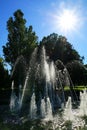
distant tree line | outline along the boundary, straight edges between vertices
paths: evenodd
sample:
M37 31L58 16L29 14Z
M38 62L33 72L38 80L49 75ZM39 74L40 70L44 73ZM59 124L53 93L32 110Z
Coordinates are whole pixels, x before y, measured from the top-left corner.
M29 64L30 58L32 53L34 49L38 46L40 47L44 45L46 49L46 52L50 59L56 62L58 59L62 61L67 68L69 72L74 85L87 85L87 65L84 65L83 62L83 56L82 58L79 54L67 40L67 38L61 35L59 35L55 33L53 33L46 37L42 37L44 38L39 42L38 43L38 38L32 26L26 27L26 20L24 19L24 15L22 11L20 10L15 11L12 18L11 16L7 22L7 27L8 33L7 42L3 47L3 53L6 64L7 62L11 67L11 72L12 72L16 61L18 57L23 56L26 62L26 66L30 65ZM0 61L0 89L3 88L7 88L11 85L9 85L11 82L11 74L9 75L8 71L5 69L2 61ZM19 72L20 71L20 67L18 67ZM24 69L23 67L22 69Z

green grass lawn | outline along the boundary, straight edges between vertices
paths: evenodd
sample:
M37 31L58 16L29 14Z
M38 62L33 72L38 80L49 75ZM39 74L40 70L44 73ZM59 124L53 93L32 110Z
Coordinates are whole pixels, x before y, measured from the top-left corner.
M80 90L78 91L85 90L86 89L87 91L87 86L74 86L74 88L73 86L74 90ZM64 88L65 92L66 91L70 90L70 88L71 87L67 86L65 87Z

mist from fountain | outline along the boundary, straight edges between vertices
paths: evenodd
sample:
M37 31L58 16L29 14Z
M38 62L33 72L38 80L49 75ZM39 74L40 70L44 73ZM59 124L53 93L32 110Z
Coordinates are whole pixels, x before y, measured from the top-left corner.
M12 81L12 83L11 90L12 88L10 103L10 111L13 112L19 112L23 105L24 105L25 101L24 99L28 96L26 95L30 95L29 113L29 117L31 120L41 118L39 119L43 119L47 121L52 120L54 128L53 128L54 130L57 128L62 128L62 124L63 124L67 121L71 121L73 129L75 128L73 127L84 126L84 121L79 117L87 115L87 95L86 88L83 92L80 92L80 104L79 109L73 109L72 106L73 97L71 91L71 97L68 97L67 103L65 100L64 87L62 81L63 79L67 86L70 85L70 76L67 70L64 65L64 67L63 70L57 68L54 62L49 59L50 58L46 56L46 52L44 47L43 47L40 54L42 55L38 58L40 60L37 60L38 55L37 53L38 49L36 48L32 54L29 66L26 76L24 84L24 86L21 85L21 83L20 81L19 88L19 92L18 96L16 95L14 87L14 81ZM60 114L58 113L55 115L53 115L55 104L60 107L62 107L62 104L66 106L64 107L63 105L63 109L62 116L58 115ZM29 97L27 102L28 104L29 99ZM38 91L37 93L37 89L38 87ZM17 63L19 60L18 58ZM72 91L72 89L69 90ZM15 73L15 68L14 71ZM39 115L38 113L39 110ZM43 89L43 93L42 91Z
M53 119L52 112L52 108L49 97L47 99L47 108L46 113L45 120L52 120Z
M65 102L65 98L64 89L62 85L61 76L61 70L59 70L58 73L58 77L60 85L62 91L61 100L61 105L62 109L63 109Z
M64 72L66 76L66 82L67 86L70 86L70 94L72 98L73 101L78 101L78 98L74 88L74 85L72 81L69 73L67 69L65 68L64 67ZM74 92L74 97L73 95ZM70 84L72 85L69 85Z
M72 110L72 106L71 97L68 97L68 101L67 101L65 106L63 115L64 119L64 120L68 120L72 121L74 118Z
M52 120L53 118L52 113L52 109L51 104L49 98L48 96L47 101L46 103L43 98L41 101L41 113L40 118L45 118L45 120ZM35 100L35 94L34 92L31 98L30 106L29 115L30 119L35 119L39 118L37 114L37 108Z
M37 111L36 106L35 99L35 95L34 92L31 98L30 106L30 110L29 113L30 119L35 119L37 117L36 114L36 109Z
M10 110L11 112L15 112L18 111L19 107L18 103L18 99L15 93L14 88L14 81L12 81L12 85L11 89L12 89L10 101Z
M19 110L21 109L21 103L22 91L22 85L20 83L19 88L18 102Z
M12 92L11 93L10 106L10 111L14 111L15 106L15 102L16 96L14 92L14 82L13 80L11 88Z
M80 116L87 116L87 92L85 88L83 92L80 92L80 100L79 113Z
M45 103L44 99L43 98L41 101L41 117L44 118L45 118L46 114Z
M52 82L53 88L54 88L56 80L56 75L54 62L51 62L50 67L50 79Z
M20 109L21 109L25 102L24 98L25 99L27 100L27 95L29 95L29 97L27 102L27 104L30 99L29 110L29 115L30 119L35 119L39 117L44 118L48 120L54 119L53 118L53 113L56 105L57 109L59 107L64 107L65 102L64 87L62 81L62 79L67 82L68 85L69 83L68 74L66 75L67 68L66 70L65 66L63 70L57 69L57 68L54 62L49 59L50 58L46 56L46 52L44 47L43 47L40 54L41 55L38 59L40 60L37 60L38 55L37 52L38 52L38 48L36 48L32 54L25 80L23 88L20 84L19 87L19 95L17 99L17 97L14 93L13 84L12 82L12 92L11 97L10 108L12 111L13 107L16 111L15 106L16 106L15 101L17 100L18 103L17 104L19 108ZM64 115L63 113L64 120L67 116L67 120L72 120L73 117L71 103L71 97L69 97L68 102L67 100L66 106L64 110ZM40 115L36 114L38 113L42 115ZM65 75L65 78L62 76ZM44 83L44 88L43 86ZM37 90L38 87L38 92ZM42 91L43 88L43 93ZM59 83L59 87L58 85ZM57 92L56 90L57 88ZM58 92L59 90L59 94Z
M31 79L29 79L31 75L30 75L32 70L32 66L33 66L35 61L36 61L37 52L37 48L35 48L35 49L31 57L31 58L28 71L26 77L24 85L22 94L20 104L21 108L22 106L22 105L25 94L26 89L28 85L28 81ZM33 67L33 69L34 69L34 68Z

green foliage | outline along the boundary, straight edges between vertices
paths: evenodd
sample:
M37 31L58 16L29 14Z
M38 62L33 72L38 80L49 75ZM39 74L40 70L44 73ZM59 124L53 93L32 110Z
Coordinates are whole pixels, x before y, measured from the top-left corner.
M23 65L25 64L21 64L21 63L16 66L17 67L15 75L13 75L13 76L17 83L14 83L18 86L20 82L19 80L23 81L24 83L25 77L25 69L29 62L30 57L33 51L37 45L37 39L38 39L34 31L32 26L26 27L26 20L24 19L24 15L22 11L20 10L15 11L12 18L11 16L7 22L8 37L7 41L8 40L5 46L3 46L3 51L5 59L5 61L9 63L13 70L13 68L18 57L19 57L22 55L26 61L26 66ZM84 69L83 64L82 65L78 63L80 62L82 63L82 61L84 58L85 57L81 57L78 53L73 47L67 40L66 37L62 36L57 35L59 34L53 33L48 36L43 38L41 42L39 47L43 46L44 45L46 49L47 55L56 63L57 60L61 60L67 67L69 71L71 78L73 81L75 85L82 85L87 84L87 69ZM4 76L8 73L5 69L5 75L4 73L3 66L1 63L1 71L4 75ZM79 61L77 64L77 62L75 62L73 63L74 60ZM7 78L6 80L6 84L8 82ZM22 83L21 83L22 85L24 84ZM39 57L39 52L38 55ZM27 73L27 70L26 71ZM2 84L3 86L3 83Z
M29 58L32 52L36 45L37 41L37 37L35 33L34 31L33 33L33 29L32 26L29 26L28 28L24 25L26 25L26 21L23 17L24 15L21 10L17 10L14 14L14 17L10 17L8 21L7 22L8 37L8 41L4 47L3 45L3 51L6 62L7 62L13 67L14 64L18 56L22 55L25 56L26 59Z
M85 66L87 69L87 64Z
M10 76L8 70L7 70L4 68L4 63L2 58L0 58L0 104L9 102L9 100L7 101L8 98L10 97L10 92L7 92L6 90L10 89L10 86L11 86L11 79L10 79ZM5 101L4 99L6 99ZM3 100L2 99L3 99Z
M82 117L82 118L85 122L86 126L87 124L87 116L85 115L83 116Z
M29 57L30 59L31 54L37 45L38 42L37 41L38 37L36 35L34 31L33 33L33 27L31 26L28 27L30 28L26 28L25 35L24 44L23 48L22 53L26 59L27 62L29 62Z
M9 71L4 68L4 63L2 58L0 58L0 89L3 89L7 87L10 87L10 76L8 72Z
M66 129L67 130L72 130L72 121L68 120L67 120L64 125L65 125Z
M72 80L75 86L76 85L87 85L87 70L84 65L80 62L74 60L74 61L71 62L66 65L66 66L68 70Z
M64 64L65 65L66 65L69 72L72 80L75 86L76 85L86 85L87 83L87 71L86 67L87 69L86 65L87 66L86 64L84 68L84 66L82 62L83 62L84 57L81 57L78 53L73 47L67 40L66 37L62 36L57 35L59 34L54 33L52 34L51 34L48 36L43 38L41 42L41 46L43 46L44 45L46 49L46 52L47 54L50 58L51 59L56 62L58 60L62 61Z
M67 40L66 37L62 36L58 36L58 34L54 33L52 34L51 34L48 36L43 38L41 42L41 45L44 45L46 49L46 51L48 55L51 59L55 61L59 59L60 60L65 64L73 60L83 61L82 60L82 59L78 53L73 47Z

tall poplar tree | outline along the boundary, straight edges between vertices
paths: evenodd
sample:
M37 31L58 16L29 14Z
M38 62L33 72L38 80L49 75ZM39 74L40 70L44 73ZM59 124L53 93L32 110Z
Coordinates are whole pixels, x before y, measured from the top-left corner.
M8 62L11 66L12 67L13 67L18 56L22 55L26 58L24 59L28 59L29 62L29 58L32 52L36 46L37 44L36 45L37 41L37 37L35 33L34 31L33 33L33 29L32 26L26 27L26 21L23 17L24 15L22 11L21 10L17 10L13 15L13 17L10 17L8 21L7 22L8 37L7 41L8 40L5 46L3 46L3 51L6 62Z

